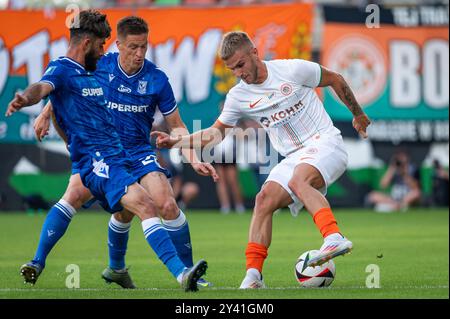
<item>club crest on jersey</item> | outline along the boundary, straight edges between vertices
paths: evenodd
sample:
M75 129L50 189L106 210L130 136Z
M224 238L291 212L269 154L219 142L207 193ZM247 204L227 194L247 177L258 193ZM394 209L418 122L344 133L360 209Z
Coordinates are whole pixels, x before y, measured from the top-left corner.
M119 92L126 93L131 93L132 90L129 88L123 85L120 85L120 87L118 89Z
M280 90L282 94L286 96L291 94L292 92L292 87L289 83L285 83L281 85Z
M109 178L109 166L105 163L103 159L102 159L99 161L97 161L94 157L93 159L93 164L92 164L94 168L93 171L97 176L110 179Z
M114 80L115 76L114 74L109 74L109 82L112 82Z
M148 82L147 81L143 81L139 80L137 92L141 94L145 94L146 93L147 85Z

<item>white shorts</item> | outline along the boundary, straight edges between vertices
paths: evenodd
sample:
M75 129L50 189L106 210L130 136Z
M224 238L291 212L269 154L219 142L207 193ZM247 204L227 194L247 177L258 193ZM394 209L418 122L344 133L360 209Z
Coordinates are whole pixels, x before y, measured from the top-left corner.
M304 205L287 185L293 176L295 167L302 163L306 163L315 167L321 174L325 182L325 186L319 190L325 196L327 192L327 187L337 180L343 174L346 169L348 161L348 157L341 134L332 136L326 135L321 135L317 137L312 137L313 140L306 146L290 154L272 169L265 183L272 181L281 185L289 194L294 201L289 206L292 216L297 216Z

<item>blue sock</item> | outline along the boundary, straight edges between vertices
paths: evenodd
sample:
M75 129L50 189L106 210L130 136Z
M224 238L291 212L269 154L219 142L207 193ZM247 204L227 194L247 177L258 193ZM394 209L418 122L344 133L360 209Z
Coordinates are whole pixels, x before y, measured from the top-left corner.
M181 274L185 267L185 266L179 257L178 258L177 252L167 232L163 227L159 218L158 217L154 217L142 221L142 225L144 233L145 238L157 255L160 260L164 263L169 270L174 276L176 278Z
M108 237L109 259L109 267L114 270L120 270L125 268L125 255L126 253L130 227L131 223L123 223L116 220L112 214L108 227Z
M163 226L167 230L170 237L177 251L178 255L186 267L193 267L193 260L191 242L189 226L184 213L180 209L179 216L174 220L162 220Z
M76 211L69 203L62 199L52 207L48 213L42 228L38 247L34 258L32 262L40 264L44 268L47 256L58 241L64 234L72 218Z

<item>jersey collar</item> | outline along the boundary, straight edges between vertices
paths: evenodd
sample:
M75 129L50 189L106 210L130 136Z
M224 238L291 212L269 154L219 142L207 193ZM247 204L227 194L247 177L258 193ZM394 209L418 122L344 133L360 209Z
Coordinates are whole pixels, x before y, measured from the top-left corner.
M119 58L119 54L117 57L117 65L119 69L123 74L125 76L128 78L132 78L138 75L142 70L144 68L145 60L144 61L144 62L139 70L135 73L131 75L128 75L122 68L120 64Z
M63 57L62 60L65 60L74 64L80 68L85 71L85 68L80 64L74 60L68 57Z

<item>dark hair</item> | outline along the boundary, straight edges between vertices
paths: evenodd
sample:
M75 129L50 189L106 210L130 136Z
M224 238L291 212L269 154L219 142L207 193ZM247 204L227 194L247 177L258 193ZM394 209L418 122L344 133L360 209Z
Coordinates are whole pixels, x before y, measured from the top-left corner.
M111 34L111 28L105 14L103 14L96 10L83 10L71 21L70 32L70 37L71 41L77 41L86 36L91 36L103 39L109 38Z
M149 30L148 25L145 20L140 17L134 16L129 16L122 18L117 24L117 35L120 37L125 37L128 35L137 35L144 34L148 33Z

